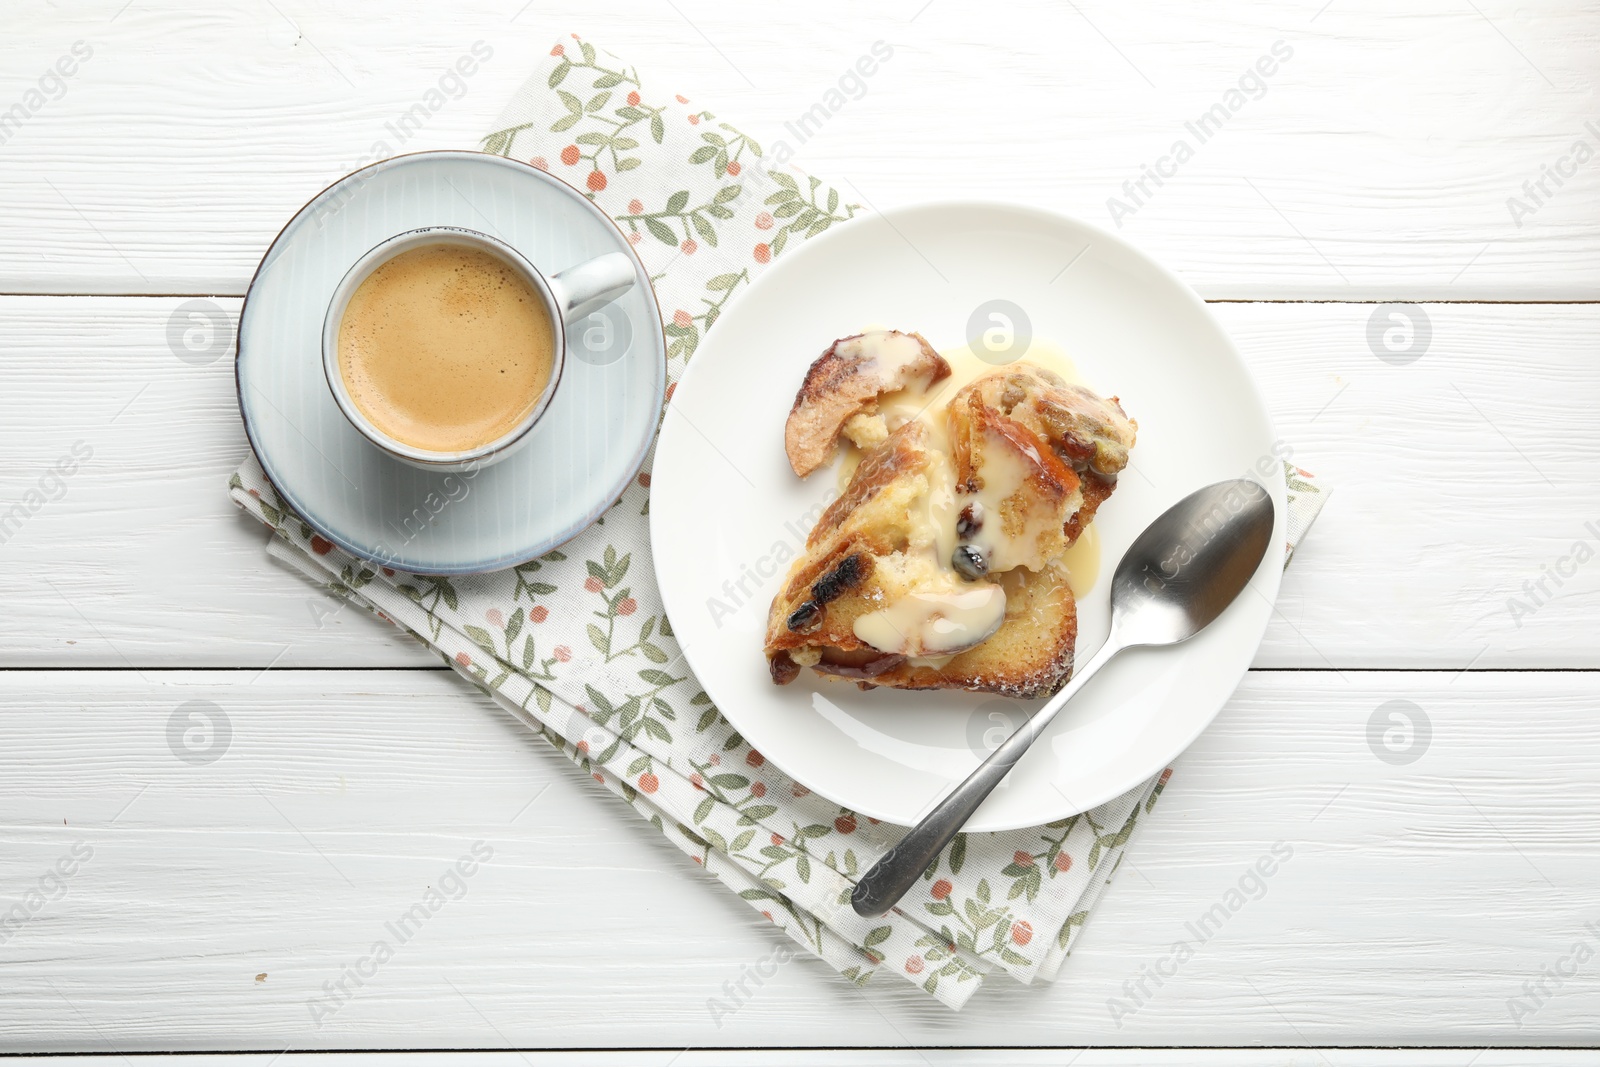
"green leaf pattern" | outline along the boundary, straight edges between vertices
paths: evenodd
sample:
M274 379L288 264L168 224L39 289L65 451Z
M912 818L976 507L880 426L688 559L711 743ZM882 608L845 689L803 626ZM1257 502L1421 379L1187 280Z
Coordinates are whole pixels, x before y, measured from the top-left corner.
M998 967L1025 982L1052 978L1143 813L1154 803L1167 775L1084 815L1028 830L960 836L895 912L881 919L861 919L847 905L854 882L901 834L811 793L743 741L693 677L661 607L647 536L648 473L641 474L595 527L539 559L493 574L448 578L376 570L316 537L283 503L251 458L229 483L233 499L276 531L272 550L335 592L425 640L476 686L520 717L750 905L857 985L887 970L956 1008ZM727 302L782 252L856 212L819 179L767 166L759 144L684 99L649 92L634 69L584 41L569 37L522 89L484 149L541 163L580 187L628 233L652 273L664 313L674 381ZM1302 496L1320 493L1309 477L1296 472Z
M767 157L759 143L710 111L694 108L685 97L654 93L642 84L635 69L589 43L573 39L553 48L549 72L529 79L497 129L481 141L485 151L527 161L567 181L611 215L645 261L661 299L670 358L676 371L693 353L729 298L788 248L856 215L861 206L844 202L839 191ZM655 166L641 166L647 156Z

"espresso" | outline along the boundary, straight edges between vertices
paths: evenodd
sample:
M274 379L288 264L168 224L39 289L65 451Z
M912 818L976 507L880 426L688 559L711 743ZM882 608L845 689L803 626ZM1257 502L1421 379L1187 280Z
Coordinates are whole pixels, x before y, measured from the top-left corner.
M476 248L441 244L410 249L383 263L357 287L344 312L337 335L338 364L347 391L359 411L382 432L406 445L437 452L458 452L485 445L513 430L540 400L554 368L555 332L544 300L515 269L490 253Z

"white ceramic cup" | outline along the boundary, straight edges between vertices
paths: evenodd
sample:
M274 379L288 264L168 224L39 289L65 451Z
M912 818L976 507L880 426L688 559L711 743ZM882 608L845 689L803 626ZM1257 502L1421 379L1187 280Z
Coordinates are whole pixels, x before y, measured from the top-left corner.
M348 421L375 446L398 459L419 468L452 471L477 469L505 459L525 443L557 392L566 360L567 341L566 326L626 293L636 282L633 260L621 252L608 253L566 269L547 278L515 248L486 234L460 227L430 226L400 233L379 243L356 261L335 289L323 324L322 353L325 376L336 403ZM508 433L476 448L451 452L424 449L396 440L373 424L352 401L339 365L338 336L344 313L354 292L376 269L397 256L420 246L462 246L485 252L510 267L545 302L554 334L552 371L543 391L528 413Z

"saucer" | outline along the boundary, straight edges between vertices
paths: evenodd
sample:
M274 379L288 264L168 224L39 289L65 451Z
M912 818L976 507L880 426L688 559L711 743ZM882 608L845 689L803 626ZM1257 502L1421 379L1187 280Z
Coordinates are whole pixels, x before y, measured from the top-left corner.
M240 318L236 377L240 407L250 444L278 494L323 537L353 554L400 570L431 574L465 574L503 568L541 555L586 529L622 494L645 460L661 413L666 382L665 346L660 317L647 272L613 221L574 189L528 164L478 152L442 151L399 156L357 171L330 186L297 213L269 248L250 285ZM568 326L568 359L558 391L525 447L493 466L455 473L420 470L389 456L365 439L341 414L324 377L320 344L324 317L335 289L351 265L382 240L400 232L435 225L466 227L493 235L514 248L548 275L608 252L623 251L635 264L636 285L617 301Z

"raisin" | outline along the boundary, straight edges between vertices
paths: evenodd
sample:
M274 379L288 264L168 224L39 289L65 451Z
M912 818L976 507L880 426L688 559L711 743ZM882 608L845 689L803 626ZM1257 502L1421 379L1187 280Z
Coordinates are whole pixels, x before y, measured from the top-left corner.
M856 585L865 577L870 564L860 553L854 553L840 561L834 570L818 579L811 588L812 600L821 606L839 597Z
M967 581L975 581L983 577L988 569L988 562L980 550L970 545L959 545L952 555L951 566Z
M964 507L959 514L956 526L957 535L965 540L976 536L981 529L983 521L983 509L981 503L973 502Z
M799 674L799 667L791 658L787 650L780 650L769 661L769 668L773 682L778 685L786 685L793 681Z
M815 601L807 601L802 604L788 617L787 626L791 632L806 634L814 633L822 627L824 612L822 606Z

